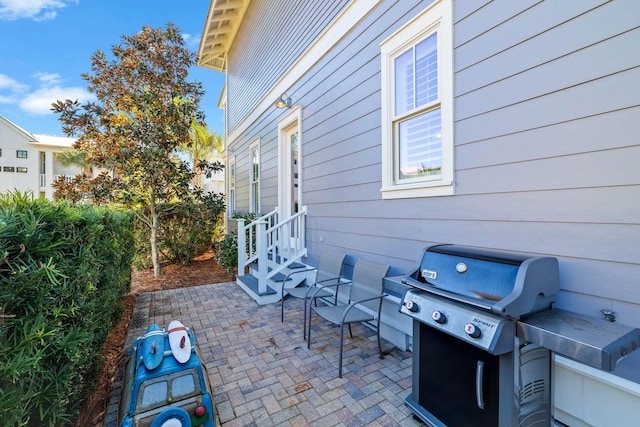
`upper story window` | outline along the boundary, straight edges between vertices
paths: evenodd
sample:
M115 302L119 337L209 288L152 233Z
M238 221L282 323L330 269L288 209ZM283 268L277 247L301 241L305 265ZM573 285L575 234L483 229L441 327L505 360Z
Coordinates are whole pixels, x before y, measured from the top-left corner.
M382 78L382 198L399 198L453 195L453 90L451 0L436 0L416 17L381 44Z
M40 174L45 174L46 172L46 153L44 152L40 152Z
M16 150L16 157L19 158L24 159L28 158L28 151L26 150Z
M259 139L250 145L252 166L251 168L250 191L250 211L254 213L260 213L260 194L259 190L260 188L260 154Z

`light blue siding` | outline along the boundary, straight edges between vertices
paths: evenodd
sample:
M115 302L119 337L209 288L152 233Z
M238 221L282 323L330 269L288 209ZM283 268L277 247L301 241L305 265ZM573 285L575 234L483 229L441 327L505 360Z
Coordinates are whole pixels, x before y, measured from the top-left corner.
M289 93L302 110L302 202L309 211L307 237L312 261L326 248L348 253L350 262L360 258L392 264L394 274L412 269L425 246L439 241L559 257L562 290L557 299L558 306L596 316L603 307L616 310L619 323L640 327L640 166L640 79L639 30L640 1L532 1L454 2L454 57L455 195L443 197L383 200L381 196L381 114L380 43L426 7L427 1L383 1L294 84ZM275 17L288 12L253 1L243 25L256 29L243 32L231 56L228 76L230 129L244 117L311 42L311 38L283 39L267 31ZM277 122L286 112L270 107L231 146L236 151L238 206L248 208L249 168L248 145L255 137L261 137L261 192L264 213L277 205ZM320 12L316 2L288 2L298 4L295 14L318 36L321 26L310 25L319 12L334 19L346 2L333 2ZM260 66L264 49L282 60Z
M302 1L296 0L253 0L244 18L229 55L227 93L233 104L228 107L228 130L232 131L262 98L265 94L315 40L318 36L335 18L349 0Z

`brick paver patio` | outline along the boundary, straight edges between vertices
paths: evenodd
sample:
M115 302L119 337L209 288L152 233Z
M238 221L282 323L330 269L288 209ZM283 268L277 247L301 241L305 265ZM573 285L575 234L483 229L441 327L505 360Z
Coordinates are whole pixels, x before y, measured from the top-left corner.
M338 378L338 329L314 316L312 349L307 348L302 336L302 300L288 301L284 324L280 322L280 304L259 306L234 283L222 283L203 286L142 294L138 296L125 347L127 355L133 338L142 335L149 324L154 322L166 327L171 320L177 319L194 330L208 371L221 427L242 426L420 426L403 402L411 388L411 353L394 349L382 360L378 359L375 333L363 325L353 325L353 340L346 334L343 378ZM120 388L118 381L114 391L104 425L109 427L116 426L115 415Z

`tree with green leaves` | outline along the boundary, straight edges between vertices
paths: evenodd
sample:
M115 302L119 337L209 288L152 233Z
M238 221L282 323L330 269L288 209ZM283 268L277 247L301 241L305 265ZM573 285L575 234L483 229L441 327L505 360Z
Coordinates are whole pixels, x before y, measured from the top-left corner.
M195 64L195 53L187 49L178 27L168 23L164 29L145 26L133 36L122 36L122 43L112 47L112 59L100 50L91 55L91 72L81 75L88 83L88 90L96 95L97 101L81 104L73 100L58 101L52 105L52 110L59 115L63 132L69 136L78 136L74 149L84 153L88 164L102 172L96 177L85 176L58 189L72 199L111 203L116 202L133 209L139 221L149 227L151 256L155 276L161 275L158 251L158 230L162 203L193 198L188 188L194 172L174 155L179 146L189 147L192 143L192 125L204 123L204 115L198 108L203 91L201 83L187 80L189 68Z
M91 167L88 163L86 159L85 153L81 152L76 149L72 148L55 154L55 160L65 167L72 166L76 166L82 168L84 173L85 172L89 174L91 173Z
M209 132L207 125L192 123L192 138L189 144L184 144L179 147L180 151L184 153L190 157L190 161L194 168L199 170L206 169L206 164L211 156L222 151L223 145L223 141L221 136L214 132ZM195 173L193 183L196 188L202 188L202 173Z

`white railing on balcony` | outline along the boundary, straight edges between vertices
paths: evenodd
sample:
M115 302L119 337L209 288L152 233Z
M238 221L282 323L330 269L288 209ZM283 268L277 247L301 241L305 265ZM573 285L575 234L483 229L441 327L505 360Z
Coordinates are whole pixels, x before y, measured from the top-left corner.
M72 175L67 175L55 174L57 175L53 175L53 182L54 182L60 178L64 178L65 180L69 182L70 181L76 176Z
M306 225L306 209L304 206L301 211L281 222L278 222L278 213L277 209L246 225L244 219L238 219L238 275L244 275L250 264L257 262L258 270L258 290L261 294L267 291L267 283L269 279L280 272L292 263L298 261L306 255L305 235Z
M40 174L39 179L40 177L40 181L39 186L41 187L45 187L46 185L46 174Z

